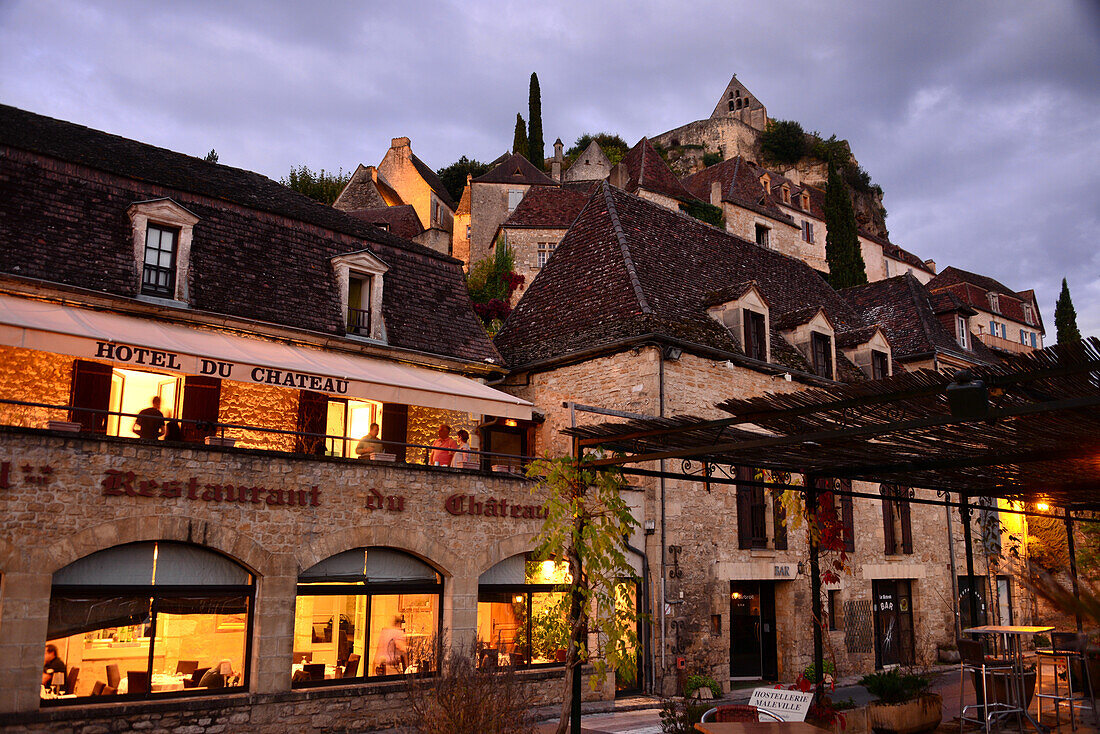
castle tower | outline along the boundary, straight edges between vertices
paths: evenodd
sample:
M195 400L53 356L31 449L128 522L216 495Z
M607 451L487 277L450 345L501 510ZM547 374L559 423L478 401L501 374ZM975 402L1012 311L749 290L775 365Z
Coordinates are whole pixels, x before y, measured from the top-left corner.
M709 119L715 119L733 117L754 128L763 131L767 124L767 114L765 106L742 84L738 80L734 74Z

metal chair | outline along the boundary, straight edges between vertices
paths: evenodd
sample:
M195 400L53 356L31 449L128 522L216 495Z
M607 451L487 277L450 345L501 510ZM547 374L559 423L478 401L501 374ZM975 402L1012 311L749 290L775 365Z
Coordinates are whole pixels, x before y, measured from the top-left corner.
M1004 709L1006 713L1015 707L1003 702L989 703L990 675L997 673L1012 674L1013 666L1009 661L986 658L982 643L974 640L960 639L957 644L961 659L960 672L960 733L966 722L983 725L986 734L990 733L990 719L998 713L989 709ZM979 674L981 687L981 701L971 705L964 705L965 678L968 671ZM983 718L979 719L966 716L967 710L981 708ZM975 684L975 694L977 698L978 690Z
M726 704L709 709L701 716L701 723L712 722L760 722L763 715L764 721L783 722L783 719L771 711L746 704Z
M1071 730L1076 730L1076 718L1075 711L1080 708L1088 708L1092 711L1094 719L1100 724L1100 715L1097 710L1089 668L1087 651L1088 639L1087 633L1060 633L1056 632L1051 634L1052 649L1048 650L1036 650L1037 670L1037 684L1041 688L1036 694L1038 709L1038 717L1041 721L1043 700L1054 700L1055 718L1058 719L1061 703L1068 703L1070 711ZM1041 689L1042 675L1044 663L1052 665L1054 669L1054 693L1043 693ZM1060 663L1065 665L1066 673L1066 695L1061 695L1059 689L1059 671ZM1083 680L1078 680L1074 673L1075 668L1081 671ZM1081 694L1075 696L1075 689ZM1083 684L1085 690L1080 690Z

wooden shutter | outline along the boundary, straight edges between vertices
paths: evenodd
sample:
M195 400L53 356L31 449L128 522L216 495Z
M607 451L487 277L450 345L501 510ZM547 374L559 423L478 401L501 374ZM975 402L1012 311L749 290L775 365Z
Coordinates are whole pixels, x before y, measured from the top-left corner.
M70 405L75 409L70 412L70 421L81 424L81 431L106 435L107 413L94 413L85 411L94 410L109 411L112 373L112 368L109 364L80 360L74 360L70 396ZM80 407L87 410L75 410Z
M845 550L850 553L855 551L854 534L854 522L853 499L849 494L840 496L841 515L845 545ZM851 484L850 480L841 480L838 488L842 491L851 491Z
M738 537L738 549L749 549L753 547L752 520L752 491L750 487L745 487L739 485L736 489ZM738 479L749 479L748 470L742 467L737 467L737 475Z
M886 555L892 555L896 553L896 540L894 530L894 504L895 490L892 485L884 484L880 486L880 493L882 496L882 512L884 536L884 551Z
M781 501L782 491L773 491L773 526L774 548L777 550L787 550L788 546L785 508Z
M182 408L180 412L184 441L202 443L207 436L215 435L217 431L216 424L219 418L220 391L221 379L202 376L187 376L184 380Z
M913 544L910 509L910 504L906 499L909 495L910 490L907 489L903 490L899 489L898 493L899 497L897 505L899 516L899 523L901 527L902 541L902 554L913 554Z
M408 405L401 404L383 403L381 436L386 452L396 454L396 462L401 463L407 462L406 447L402 445L408 442Z
M310 434L325 434L327 429L328 395L303 389L300 393L297 426L297 431ZM310 454L323 455L325 451L325 439L318 435L307 436L299 435L296 442L296 452Z

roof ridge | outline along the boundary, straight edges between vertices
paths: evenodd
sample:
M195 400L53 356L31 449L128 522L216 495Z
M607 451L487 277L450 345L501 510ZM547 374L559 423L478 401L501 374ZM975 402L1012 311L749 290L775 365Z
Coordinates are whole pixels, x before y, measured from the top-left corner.
M739 154L735 159L733 174L731 180L727 193L732 202L733 193L736 183L742 158Z
M921 325L922 330L928 342L935 352L939 348L931 333L929 326L925 319L921 302L923 299L923 307L934 313L934 310L926 295L920 294L913 285L920 283L911 273L906 272L903 276L911 294L918 302L918 319Z
M605 181L600 183L613 229L620 245L627 273L642 312L646 314L654 313L645 296L630 251L613 199L610 185Z

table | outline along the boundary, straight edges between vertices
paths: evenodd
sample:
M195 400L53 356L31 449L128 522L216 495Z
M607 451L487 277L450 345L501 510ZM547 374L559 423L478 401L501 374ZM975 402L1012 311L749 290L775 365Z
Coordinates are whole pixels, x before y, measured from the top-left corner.
M710 722L695 724L696 730L705 734L823 734L824 730L805 722Z
M151 692L160 692L184 690L185 686L183 681L190 676L180 676L169 674L154 673L150 684ZM128 677L123 677L119 685L117 693L125 696L128 692Z
M1022 626L986 625L964 629L964 633L994 635L1001 636L1002 648L1012 662L1011 689L1015 707L998 711L993 715L1002 716L1015 714L1024 717L1039 733L1047 732L1048 728L1041 725L1030 715L1024 691L1024 667L1022 649L1022 636L1052 632L1055 628L1051 626ZM1037 679L1036 686L1040 685Z

